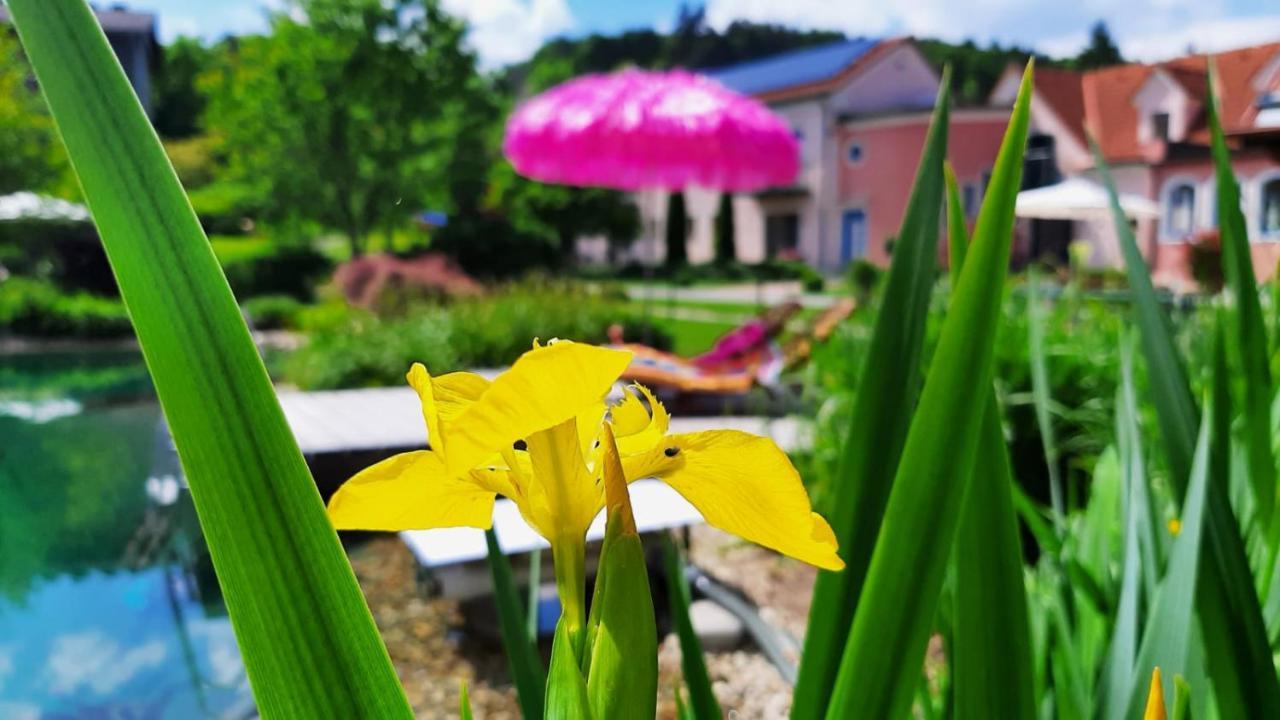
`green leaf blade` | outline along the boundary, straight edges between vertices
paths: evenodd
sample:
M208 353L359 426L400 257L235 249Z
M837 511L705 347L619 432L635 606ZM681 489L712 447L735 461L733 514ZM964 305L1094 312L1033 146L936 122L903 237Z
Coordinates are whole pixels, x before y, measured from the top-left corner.
M946 321L903 450L831 700L827 718L895 718L905 716L910 705L937 605L941 586L978 445L982 417L991 388L994 346L1008 266L1015 198L1021 182L1022 160L1029 120L1032 69L1028 66Z
M681 649L681 661L685 684L689 692L688 712L695 720L717 720L723 716L721 709L715 697L700 642L693 628L689 613L691 603L689 586L684 571L684 563L679 549L669 535L664 535L663 554L672 621L675 626Z
M921 383L920 360L936 263L939 218L943 189L943 163L946 151L949 121L950 71L943 76L925 146L903 220L862 375L857 388L851 426L844 440L827 517L837 537L846 568L839 573L821 572L816 580L791 713L792 720L815 720L822 717L844 652L844 641L852 622Z
M234 300L211 249L161 147L91 11L81 0L18 0L8 4L24 46L48 102L90 208L135 329L186 474L262 717L409 717L411 712L386 652Z
M538 720L541 716L545 700L546 675L533 641L529 636L510 562L502 551L493 530L485 530L487 558L493 584L494 600L498 613L499 627L511 674L523 717L527 720ZM536 613L536 607L530 607L530 614Z
M1033 717L1036 704L1030 624L1023 577L1023 561L1012 492L1012 472L1003 434L998 398L993 385L982 421L978 452L956 539L953 638L951 651L954 694L953 715L959 720ZM966 257L968 238L956 178L949 164L946 168L948 234L953 287L957 282Z

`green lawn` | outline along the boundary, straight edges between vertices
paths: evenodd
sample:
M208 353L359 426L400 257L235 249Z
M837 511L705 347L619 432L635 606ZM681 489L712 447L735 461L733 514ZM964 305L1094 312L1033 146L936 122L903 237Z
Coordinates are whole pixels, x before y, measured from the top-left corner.
M683 357L688 357L702 353L709 349L717 339L738 325L734 323L708 322L654 317L654 322L673 336L673 352Z

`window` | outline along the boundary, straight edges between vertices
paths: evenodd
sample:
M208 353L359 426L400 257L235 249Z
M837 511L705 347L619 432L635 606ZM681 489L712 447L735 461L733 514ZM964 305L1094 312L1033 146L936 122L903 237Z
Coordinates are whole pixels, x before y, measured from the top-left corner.
M1267 236L1280 236L1280 176L1274 176L1262 183L1261 188L1260 217L1259 222L1260 234Z
M859 142L852 142L848 148L847 156L850 163L857 165L862 161L863 155L863 148Z
M1158 112L1152 114L1151 119L1153 136L1156 140L1165 141L1169 140L1169 127L1170 117L1168 112Z
M977 211L979 188L975 183L966 183L963 188L963 210L966 217L974 217Z
M1167 193L1164 222L1163 234L1166 239L1172 241L1183 240L1193 233L1196 227L1196 199L1194 185L1188 182L1184 182L1172 186Z

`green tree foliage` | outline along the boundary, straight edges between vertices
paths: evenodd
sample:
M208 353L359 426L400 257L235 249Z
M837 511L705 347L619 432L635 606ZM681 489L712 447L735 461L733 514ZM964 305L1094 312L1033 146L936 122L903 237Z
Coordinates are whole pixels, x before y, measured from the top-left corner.
M715 257L717 262L724 263L730 263L737 259L732 194L727 192L721 194L720 202L715 221Z
M666 221L665 241L666 255L665 265L672 268L686 265L688 261L686 244L688 224L688 218L685 200L683 192L677 191L669 194Z
M466 155L484 136L484 125L476 122L485 106L484 85L476 73L474 56L463 47L465 25L443 12L437 0L384 2L376 0L295 0L272 16L270 35L242 38L204 81L210 96L205 125L223 135L234 177L255 185L267 202L264 212L270 220L310 222L346 233L354 256L364 251L368 234L400 225L417 209L481 196L486 168L484 158Z
M969 40L956 44L934 39L917 39L916 44L931 64L939 68L945 65L951 65L953 81L953 94L958 105L978 105L985 104L997 81L1010 66L1022 67L1028 59L1034 56L1039 67L1055 65L1052 60L1033 51L1014 45L1006 47L994 42L984 48Z
M1119 49L1114 42L1105 23L1100 20L1091 28L1090 43L1074 60L1074 65L1077 69L1086 70L1122 64L1124 60Z
M206 47L198 39L183 37L163 48L162 62L154 77L154 111L153 124L162 138L188 138L200 132L200 120L206 104L206 98L197 85L197 78L209 69L216 50Z
M528 62L508 68L505 79L507 85L525 92L536 92L549 86L544 80L549 68L558 68L562 78L589 72L605 72L629 65L648 68L685 67L704 68L737 63L795 49L844 39L842 33L830 31L803 31L776 25L737 21L731 24L722 32L706 27L702 11L681 7L674 30L668 35L651 30L633 30L614 35L593 34L579 39L558 38L543 45Z
M35 87L34 79L11 28L0 27L0 195L20 191L40 191L63 195L74 194L74 181L70 179L66 159L53 127L52 121Z

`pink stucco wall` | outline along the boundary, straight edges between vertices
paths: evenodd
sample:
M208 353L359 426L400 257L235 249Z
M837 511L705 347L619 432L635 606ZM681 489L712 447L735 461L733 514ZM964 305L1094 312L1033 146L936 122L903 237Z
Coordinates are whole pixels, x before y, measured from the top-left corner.
M886 240L897 234L923 147L930 117L925 114L846 123L840 127L838 204L840 210L860 208L867 214L867 259L880 265L887 265ZM983 173L990 172L1008 119L1001 112L981 111L967 116L961 112L953 120L949 131L948 156L961 187L971 183L981 189ZM856 142L862 146L862 161L853 164L848 157L849 146Z
M1261 210L1261 183L1280 174L1280 158L1256 150L1236 154L1233 158L1233 165L1240 187L1255 274L1259 280L1269 280L1275 273L1280 257L1280 238L1263 238L1260 233L1258 216ZM1165 190L1174 181L1191 180L1196 190L1196 226L1200 231L1214 228L1214 208L1216 201L1212 162L1206 158L1166 163L1152 168L1153 199L1161 204L1162 215L1156 225L1163 223L1166 204ZM1158 230L1144 250L1152 267L1153 278L1165 285L1185 285L1191 282L1190 244L1166 237Z

